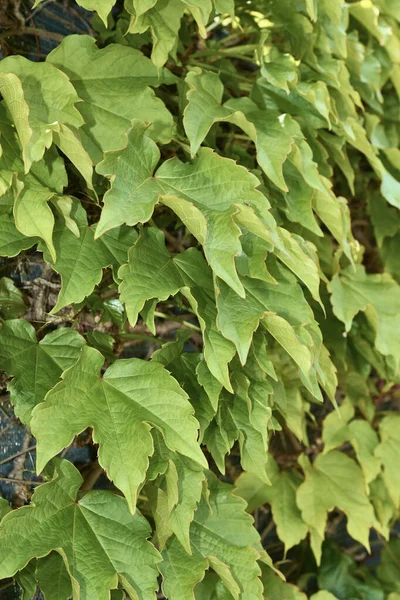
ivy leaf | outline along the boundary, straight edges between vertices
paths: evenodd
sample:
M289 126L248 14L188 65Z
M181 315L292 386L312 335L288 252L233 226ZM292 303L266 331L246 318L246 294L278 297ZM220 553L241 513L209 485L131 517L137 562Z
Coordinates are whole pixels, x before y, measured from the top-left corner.
M190 524L193 519L193 515L201 496L204 477L204 471L196 464L178 453L171 452L161 443L155 444L157 456L156 461L160 469L160 462L164 463L163 473L157 477L153 485L146 486L146 494L149 500L156 526L157 538L160 550L162 551L167 540L174 534L187 552L191 553L189 532Z
M8 214L2 214L0 217L0 252L1 256L8 257L6 256L12 257L17 255L24 250L29 248L39 241L37 240L39 239L26 237L16 228L14 220L12 216Z
M72 595L71 579L66 569L64 561L60 553L53 551L46 557L37 561L35 576L45 600L68 600Z
M9 504L6 499L2 498L0 498L0 521L6 514L12 510Z
M230 160L220 157L210 149L202 148L192 163L183 163L176 158L164 162L156 173L157 180L164 192L170 196L164 202L173 209L203 246L207 260L214 272L242 297L244 297L244 289L238 277L233 258L241 252L240 239L241 231L234 218L239 211L238 207L246 202L248 210L253 214L252 207L256 210L262 207L268 215L268 203L261 193L255 189L260 185L258 179L253 175ZM268 227L263 225L265 235L268 236ZM177 203L170 202L175 195Z
M327 590L336 597L341 598L351 598L360 599L367 598L373 600L384 600L384 593L380 586L374 585L374 579L370 585L368 581L364 581L358 577L356 566L351 558L332 543L325 542L322 560L318 576L318 584L321 589Z
M398 429L400 422L399 416L395 414L384 416L379 426L379 430L381 442L375 449L375 455L381 459L383 468L383 477L390 496L397 509L400 505L400 478L397 467L398 461L400 457L400 450L398 442Z
M107 27L107 19L112 9L115 4L116 0L77 0L79 5L83 7L84 9L92 11L96 11L106 27Z
M369 423L360 419L353 419L355 412L350 400L345 400L340 407L339 411L332 411L324 420L322 437L324 444L324 454L337 447L342 445L345 441L350 441L354 448L357 456L358 461L363 471L366 481L368 484L374 480L380 471L380 461L375 454L379 441L376 433Z
M240 236L242 232L234 218L238 212L237 221L249 229L256 227L262 231L258 234L270 239L270 229L275 229L275 223L268 211L269 204L263 195L255 189L260 185L257 178L231 161L220 157L209 149L202 149L192 163L183 163L176 158L164 162L153 177L152 172L159 158L159 153L154 144L144 138L145 126L136 121L128 139L128 146L123 151L109 154L99 166L99 172L112 177L112 186L105 198L105 209L99 225L99 235L124 221L132 225L150 219L155 204L160 200L174 211L203 246L208 262L215 273L243 297L244 291L237 274L233 258L241 253ZM256 215L259 211L266 220L264 224ZM135 181L133 188L130 181Z
M89 188L93 189L92 179L93 169L93 164L89 155L82 145L78 138L71 129L64 125L60 125L59 132L54 133L54 140L56 144L65 155L69 158L72 163L80 173L86 182Z
M282 116L276 112L270 111L266 112L258 108L256 104L248 98L238 98L227 101L224 106L236 112L230 121L245 131L256 145L257 153L257 160L260 166L269 178L276 186L284 191L288 189L282 172L282 167L285 162L294 142L295 134L299 132L295 127L295 123L288 115Z
M14 122L23 151L23 157L25 172L29 171L32 163L38 161L42 158L46 148L51 146L54 132L58 132L61 138L63 134L59 128L60 124L79 128L83 122L82 118L74 105L80 100L67 76L63 73L49 64L29 61L22 56L9 56L1 62L0 70L1 74L0 83L1 92ZM38 88L41 92L41 103L37 102Z
M4 322L0 330L0 360L2 367L8 375L15 377L9 386L10 397L15 409L15 414L24 423L30 423L32 410L38 403L42 402L47 392L58 382L62 372L74 364L78 358L80 350L85 343L85 339L74 330L69 328L60 328L48 334L37 344L36 333L32 325L24 320L11 320Z
M239 441L240 452L243 469L255 474L266 483L270 482L265 468L268 458L267 450L268 446L267 423L271 416L271 411L267 403L268 394L262 388L261 398L257 396L257 392L252 388L250 380L241 372L235 372L232 377L233 394L225 392L221 395L216 419L206 431L204 441L221 471L224 472L225 455L230 451L235 441Z
M2 138L6 151L0 159L0 168L8 169L13 175L10 191L11 199L9 210L13 209L15 224L20 233L29 238L38 237L44 240L54 260L55 258L55 251L52 238L54 223L54 216L47 202L54 198L56 194L62 194L64 186L68 183L67 176L63 160L58 154L54 146L46 152L42 160L32 164L29 173L25 174L19 143L14 129L6 118L0 115L1 119ZM7 255L9 251L5 249L3 254Z
M157 203L161 192L157 182L153 177L153 172L160 158L160 153L156 145L145 133L148 128L143 122L135 119L132 123L132 128L128 134L126 148L115 152L107 152L104 160L97 165L96 170L101 175L111 177L111 187L105 194L103 198L104 205L96 232L96 237L100 237L104 232L124 223L128 225L134 225L147 222L151 218L155 204Z
M5 276L0 279L0 314L5 319L13 319L23 314L27 308L23 300L23 296L19 289L15 286L13 281Z
M203 256L198 250L193 248L175 257L174 262L180 272L185 285L181 292L188 300L194 312L198 317L203 337L204 349L204 357L210 371L217 381L229 391L234 392L229 377L228 365L235 354L235 348L232 342L224 338L217 326L217 312L214 293L212 274Z
M51 314L56 313L69 304L78 303L91 294L95 286L101 281L103 270L106 266L111 266L116 269L127 260L128 249L135 240L137 235L135 230L125 227L117 228L106 234L100 240L95 240L95 226L89 227L87 223L87 217L83 208L79 204L71 211L77 224L79 233L79 238L60 221L56 226L54 234L54 243L57 255L57 259L53 264L50 257L45 254L45 258L52 264L52 268L61 275L62 286L58 298L56 306L52 309Z
M189 90L186 95L188 102L183 115L183 122L186 134L190 142L191 153L192 157L196 154L200 146L207 135L211 127L215 122L227 120L232 115L232 111L222 105L222 100L224 88L222 83L218 75L209 71L204 71L197 67L192 69L186 77L185 81L189 88Z
M268 568L263 565L262 568L262 580L264 587L264 597L270 600L306 600L306 595L295 586L284 582L279 575L275 573L272 569Z
M317 265L312 258L312 245L306 244L308 243L299 236L290 233L285 229L278 227L277 233L282 244L275 244L274 253L284 265L290 269L307 287L315 300L321 304L319 293L319 286L320 282Z
M399 556L400 544L398 539L394 538L382 549L381 560L377 570L379 579L380 579L385 589L400 593L400 569L397 557ZM395 596L394 600L396 600Z
M235 353L233 344L220 333L216 323L217 313L211 272L201 254L195 249L190 249L172 259L165 246L163 233L155 228L147 228L142 231L137 243L129 250L128 264L121 267L118 274L121 281L120 288L121 300L125 303L129 321L133 326L136 322L139 312L144 308L146 301L153 299L164 300L180 291L188 300L199 321L203 335L205 360L213 376L229 390L232 390L227 366Z
M261 549L257 532L252 526L252 518L244 512L245 502L232 494L232 486L218 481L214 475L210 474L208 479L210 495L208 500L203 497L195 514L190 530L192 556L185 555L182 547L174 540L168 543L162 555L163 559L160 567L164 580L163 588L166 595L172 600L194 599L193 588L201 580L206 569L211 566L221 579L234 598L238 599L241 596L262 600L262 585L259 578L260 570L257 564Z
M151 31L153 43L151 58L154 64L157 68L161 68L168 59L169 53L173 51L176 45L182 16L186 5L180 0L157 0L154 6L150 8L141 14L135 16L135 12L133 12L128 32L134 34L141 34L150 29ZM127 10L131 13L128 3Z
M354 317L361 311L366 311L370 306L373 312L372 327L376 332L375 344L378 351L385 355L400 356L400 344L398 338L392 334L400 325L400 297L398 284L387 273L372 275L366 274L364 267L359 264L354 272L350 266L335 276L330 283L332 304L334 315L345 324L346 331L350 330Z
M327 517L327 513L336 507L344 511L347 517L347 528L350 536L361 543L369 552L369 529L374 526L379 532L380 526L376 520L373 509L366 494L363 475L361 470L352 459L340 452L333 450L326 454L317 456L313 466L303 454L299 461L305 473L305 480L297 490L297 503L301 511L303 520L307 523L310 531L312 549L318 565L321 560L321 549L324 536Z
M18 584L22 590L22 600L31 600L37 591L37 581L35 576L35 572L37 560L33 559L20 571L16 574L15 579Z
M271 114L261 110L248 98L232 99L222 105L223 89L222 83L216 74L196 68L187 75L186 79L189 89L187 94L188 104L185 109L183 121L186 133L191 143L191 152L192 156L196 153L213 124L220 121L228 121L244 130L255 144L257 149L257 159L260 165L270 179L280 188L284 190L288 190L282 172L282 167L294 141L293 133L285 125L291 118L279 119L277 113Z
M125 494L131 513L135 511L137 495L148 467L148 457L152 455L154 450L150 427L158 427L163 434L167 447L186 456L202 466L208 465L197 442L197 423L193 416L193 410L185 393L178 384L159 363L135 359L115 361L100 378L99 373L104 361L103 356L94 348L84 347L77 363L63 374L63 381L51 390L46 399L34 412L31 427L37 440L37 472L41 471L47 462L61 450L70 444L74 437L88 427L93 427L93 438L99 445L99 461L115 484Z
M129 322L134 326L137 320L139 312L143 309L146 301L155 298L162 301L167 299L170 295L175 295L183 285L180 275L172 260L171 256L165 246L164 233L156 228L147 228L142 230L139 238L129 251L127 264L121 267L118 273L121 283L119 287L121 301L125 303Z
M52 260L56 260L56 252L53 241L54 216L47 202L54 196L54 192L42 186L36 186L34 181L27 181L23 184L19 185L14 204L14 215L16 227L25 237L38 237L42 239L46 245Z
M155 95L149 86L158 86L164 83L172 83L176 80L169 71L157 69L150 60L137 50L123 45L110 45L100 50L96 47L94 37L82 35L72 35L64 38L61 44L47 56L47 62L64 71L68 76L82 102L77 104L85 123L80 129L82 143L96 164L103 158L103 152L123 148L126 144L126 132L129 128L132 120L138 117L153 124L149 128L149 135L162 143L170 142L173 128L172 116L161 101Z
M196 353L183 351L185 343L192 335L192 331L178 330L175 341L164 344L161 349L154 352L151 358L160 362L164 365L179 382L188 395L191 403L195 410L195 417L199 421L200 429L200 441L202 441L204 431L215 415L217 410L220 393L222 389L222 385L215 379L201 355Z
M301 513L296 503L296 492L302 480L298 472L294 470L285 470L280 472L274 458L269 454L267 466L267 473L271 484L266 484L253 474L244 471L235 482L237 487L236 493L248 502L248 508L250 512L262 504L270 503L279 538L284 543L286 551L298 544L306 536L308 529L302 518Z
M67 461L58 459L55 463L52 481L37 488L32 498L32 504L16 511L11 511L3 520L0 527L0 578L10 577L18 570L23 568L31 558L45 556L55 549L61 554L68 568L74 593L83 600L109 600L109 590L120 582L126 591L133 596L140 594L144 599L152 599L157 588L157 570L156 565L159 560L158 551L146 540L150 534L150 526L140 514L130 515L125 501L122 497L103 491L93 491L77 502L76 497L83 480L76 468Z
M324 590L322 590L311 596L310 600L338 600L338 598L329 592Z
M245 303L222 281L216 279L216 299L218 312L217 323L218 327L224 336L232 341L235 345L242 364L246 362L252 339L253 334L264 314L271 311L286 319L291 325L298 326L305 325L314 321L312 313L295 278L287 271L278 265L271 264L270 271L279 283L273 284L256 279L245 277L240 279L247 295Z

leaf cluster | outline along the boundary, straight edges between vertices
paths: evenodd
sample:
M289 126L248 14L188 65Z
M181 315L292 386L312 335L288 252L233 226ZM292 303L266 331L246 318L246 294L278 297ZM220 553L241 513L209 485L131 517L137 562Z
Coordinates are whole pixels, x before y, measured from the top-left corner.
M87 600L167 598L171 600L398 600L400 593L398 522L400 503L400 423L398 390L400 382L400 10L395 0L268 0L125 0L123 7L113 0L76 0L91 16L95 36L69 35L41 63L12 55L0 60L0 248L5 274L0 280L0 368L6 373L13 412L36 440L36 487L29 504L15 511L1 499L0 579L15 578L27 600L40 589L47 600ZM16 287L9 264L38 256L48 276L38 283L54 294ZM68 450L87 432L97 475L90 484L68 458ZM384 546L380 567L373 573L363 562L375 545ZM331 541L341 528L352 542L343 555Z

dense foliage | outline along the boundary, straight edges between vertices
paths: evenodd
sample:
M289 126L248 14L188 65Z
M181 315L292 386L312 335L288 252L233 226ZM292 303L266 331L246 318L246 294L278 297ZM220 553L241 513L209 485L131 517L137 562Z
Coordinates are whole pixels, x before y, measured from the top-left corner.
M0 278L0 367L6 372L13 411L36 440L36 488L27 506L13 510L5 499L0 500L0 579L15 578L28 600L39 586L47 600L104 600L111 598L190 600L400 600L400 543L396 526L400 505L400 371L400 5L397 0L145 0L77 0L92 16L93 35L69 35L40 63L12 54L0 61L0 254L24 265L42 252L45 267L38 286L20 290L8 276ZM81 436L99 457L81 474L64 453ZM376 548L382 555L377 569L369 567L368 554Z

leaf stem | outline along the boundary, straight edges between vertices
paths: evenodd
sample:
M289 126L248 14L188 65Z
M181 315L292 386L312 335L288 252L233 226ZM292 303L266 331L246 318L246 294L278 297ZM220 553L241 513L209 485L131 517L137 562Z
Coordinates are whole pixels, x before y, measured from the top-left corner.
M181 323L189 328L199 332L201 332L201 328L183 319L166 314L161 312L155 311L154 316L164 319L176 322Z

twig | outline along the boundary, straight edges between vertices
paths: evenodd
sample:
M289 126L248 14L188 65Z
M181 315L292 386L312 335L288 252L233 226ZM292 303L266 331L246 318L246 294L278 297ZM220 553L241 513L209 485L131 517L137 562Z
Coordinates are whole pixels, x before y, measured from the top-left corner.
M7 424L4 428L0 430L0 437L6 434L7 431L13 427L16 424L11 421L11 422Z
M37 286L42 285L47 287L53 290L58 292L59 291L61 287L61 283L54 283L45 279L41 277L38 277L32 282L34 286L39 285Z
M184 252L186 249L173 235L164 228L163 227L163 231L165 236L167 240L173 247L173 248L179 252Z
M175 317L172 316L161 312L155 311L153 316L160 318L180 323L184 325L189 328L199 332L201 332L201 328L189 322L183 318Z
M16 485L13 497L13 505L17 508L23 506L28 500L29 491L26 483L23 479L23 474L25 466L26 451L28 450L30 444L31 436L29 431L25 430L22 446L21 450L16 458L15 457L14 465L9 475L11 480L19 480L20 482Z
M35 17L37 13L41 11L45 6L53 2L55 2L55 0L46 0L37 6L35 10L25 19L25 23L27 23Z
M34 445L26 449L24 449L5 459L1 461L0 462L0 466L6 464L11 461L18 457L28 453L36 449L36 445Z
M84 477L84 481L80 489L81 491L86 492L92 489L99 478L104 472L103 468L99 464L97 460L91 463L83 476Z
M34 27L23 27L25 28L13 29L6 31L0 35L0 40L2 40L15 36L29 35L38 36L44 37L56 41L60 42L64 39L64 35L42 29L38 29Z
M40 481L26 480L22 479L18 479L2 476L0 476L0 480L3 481L10 482L8 483L23 484L25 488L28 485L40 485L43 483Z

